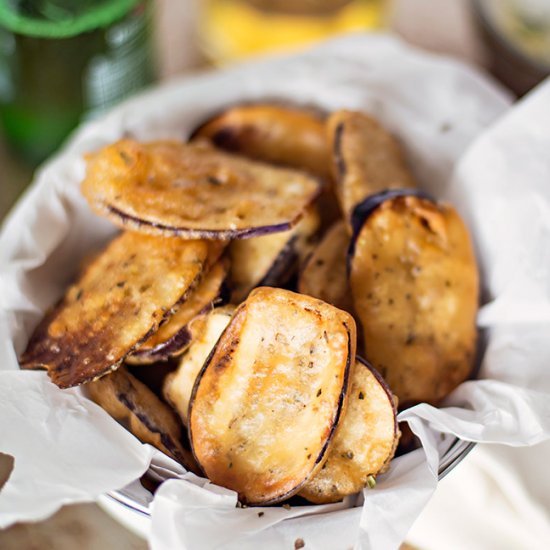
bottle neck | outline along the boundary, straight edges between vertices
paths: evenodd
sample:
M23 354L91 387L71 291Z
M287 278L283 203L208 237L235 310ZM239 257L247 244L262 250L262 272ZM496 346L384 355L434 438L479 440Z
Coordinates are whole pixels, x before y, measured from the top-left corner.
M123 17L142 0L81 0L77 2L64 0L21 0L17 2L6 0L0 0L0 25L15 33L29 36L45 38L67 38L97 29L106 27Z

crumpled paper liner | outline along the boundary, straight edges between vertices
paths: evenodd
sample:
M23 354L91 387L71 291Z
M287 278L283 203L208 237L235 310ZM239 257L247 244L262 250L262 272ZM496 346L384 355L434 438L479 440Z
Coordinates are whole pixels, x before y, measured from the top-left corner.
M300 538L307 549L396 548L436 487L438 460L454 434L464 439L526 446L550 437L550 379L545 362L550 355L550 238L550 156L550 86L549 82L511 110L508 95L475 71L448 58L422 53L386 35L355 35L328 43L306 53L288 58L274 58L170 84L127 102L102 119L82 128L55 159L45 166L4 225L0 241L0 451L15 456L14 472L0 493L0 526L47 517L63 504L93 500L106 491L122 487L143 474L156 452L140 443L77 389L59 391L42 372L19 372L16 359L43 313L62 293L84 256L107 241L116 231L108 222L93 215L78 191L85 169L82 155L126 135L145 140L166 137L186 138L199 123L232 103L259 100L280 100L332 110L342 107L370 112L402 140L413 170L423 188L440 199L451 199L470 225L476 244L484 282L483 305L479 318L487 341L478 380L464 383L448 398L448 408L438 409L422 404L400 414L422 440L423 448L394 460L388 473L379 477L377 487L335 505L282 508L236 508L236 494L160 460L178 479L170 479L159 488L152 504L152 548L292 549Z

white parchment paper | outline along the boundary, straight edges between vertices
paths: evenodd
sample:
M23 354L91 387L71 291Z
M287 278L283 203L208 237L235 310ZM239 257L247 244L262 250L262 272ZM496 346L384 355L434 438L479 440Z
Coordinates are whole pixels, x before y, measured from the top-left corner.
M0 494L0 528L15 522L42 519L64 504L92 500L105 491L123 487L146 470L155 452L129 434L76 389L61 391L51 384L44 373L18 371L17 357L44 311L60 297L82 258L116 233L111 225L90 212L78 189L85 170L81 155L128 134L143 140L164 137L186 137L199 123L231 103L262 99L277 99L332 110L345 107L370 112L400 138L422 187L437 197L452 200L469 223L475 239L484 283L483 304L479 319L486 341L479 380L466 382L452 394L443 410L421 404L402 413L425 447L393 461L390 471L380 478L375 489L336 505L283 508L236 508L236 494L176 468L170 461L156 460L156 471L180 476L163 483L153 500L151 546L156 549L292 549L299 538L307 549L396 549L434 490L440 456L452 433L466 440L528 445L550 438L550 330L550 82L510 110L510 98L492 82L470 68L446 58L419 52L391 37L380 35L356 35L332 42L293 58L275 58L170 84L128 102L103 119L84 127L41 173L5 223L0 238L0 451L15 456L15 468Z

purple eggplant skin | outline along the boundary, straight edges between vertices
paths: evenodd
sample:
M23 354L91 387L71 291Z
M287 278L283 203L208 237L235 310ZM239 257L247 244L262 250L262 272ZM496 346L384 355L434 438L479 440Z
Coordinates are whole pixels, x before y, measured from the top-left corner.
M140 350L136 350L132 355L132 363L140 364L145 363L155 363L161 361L165 361L173 357L182 353L188 347L191 342L192 335L187 325L179 330L175 335L166 341L150 349Z
M116 396L122 405L124 405L131 413L135 415L144 426L148 430L152 433L158 433L162 444L171 454L175 458L181 463L186 463L185 458L182 457L179 449L181 444L178 440L177 443L170 435L148 417L128 394L119 391ZM184 433L182 433L181 439L183 439Z
M106 205L106 209L109 214L120 219L123 225L129 229L138 231L144 228L151 228L155 230L155 233L164 233L167 235L181 237L187 239L224 240L241 239L264 236L273 233L281 232L289 230L297 224L300 218L297 219L292 222L263 226L247 228L222 230L194 229L168 226L154 222L150 222L130 215L110 205Z
M356 361L360 363L365 367L371 372L387 394L388 398L393 405L394 410L395 414L394 429L395 434L399 434L399 428L397 418L397 405L398 407L397 398L393 394L389 386L377 369L373 367L369 361L358 355L356 355Z
M268 270L258 282L254 282L252 289L247 285L239 285L239 283L228 284L227 287L231 292L229 302L232 298L236 303L242 302L253 288L262 286L273 287L284 287L296 272L298 268L300 258L300 254L296 247L298 239L298 235L294 235L287 241L272 262Z
M317 458L315 463L318 464L325 458L329 446L333 439L337 429L340 423L340 419L342 415L342 410L346 396L350 387L350 376L352 364L352 356L353 354L351 336L351 331L349 327L346 323L343 323L346 329L348 338L347 345L348 351L345 369L344 382L339 398L337 413L331 428L330 434Z
M348 275L351 271L351 263L354 257L356 242L359 235L364 224L371 214L386 201L401 197L405 197L410 196L424 199L436 204L437 202L432 196L421 190L411 188L409 189L390 189L371 195L361 202L354 208L351 219L352 231L352 235L347 255L347 269Z
M130 364L141 365L150 364L167 361L182 354L192 342L193 335L189 325L185 325L179 331L166 341L161 343L150 349L137 350L132 353ZM219 296L214 301L203 308L197 315L197 317L205 314L215 306L221 306L228 302L229 298L229 293L227 285L225 281L221 286Z
M293 268L297 266L299 256L295 246L298 237L296 234L287 242L271 266L269 270L260 282L255 286L282 286L288 281L293 274L294 270Z

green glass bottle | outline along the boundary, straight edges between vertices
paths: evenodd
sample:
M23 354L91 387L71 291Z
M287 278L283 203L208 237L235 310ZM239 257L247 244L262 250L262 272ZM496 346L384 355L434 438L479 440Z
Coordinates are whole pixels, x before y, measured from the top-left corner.
M152 22L153 0L0 0L0 116L6 141L28 161L35 164L43 160L59 146L70 131L82 121L109 107L152 82L155 76L152 36Z

